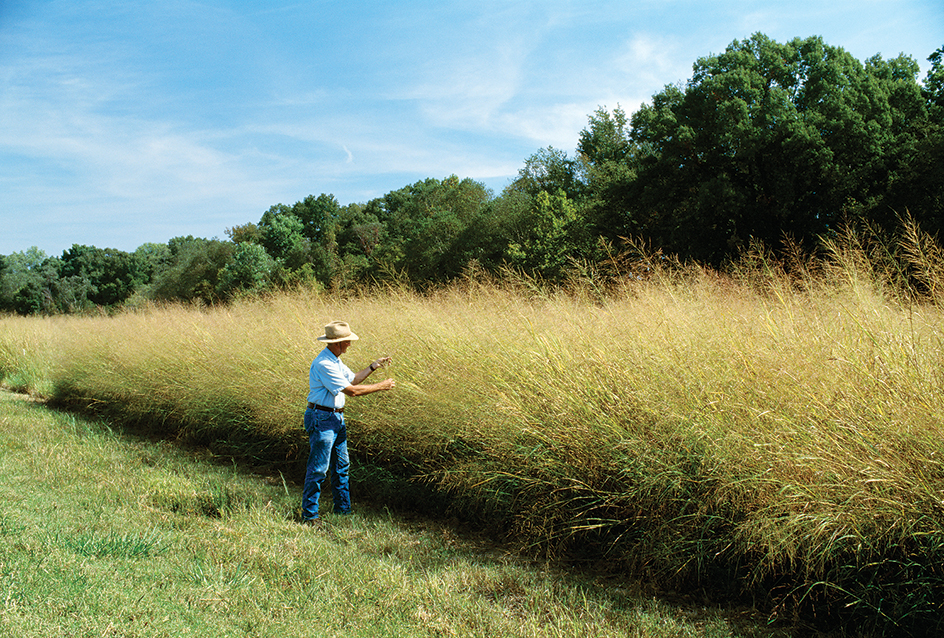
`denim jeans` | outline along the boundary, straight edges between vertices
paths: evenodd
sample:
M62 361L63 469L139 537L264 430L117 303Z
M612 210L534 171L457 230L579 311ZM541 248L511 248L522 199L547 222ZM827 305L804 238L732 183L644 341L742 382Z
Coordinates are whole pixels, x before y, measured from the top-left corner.
M307 408L304 417L304 424L310 440L310 448L302 499L302 515L305 520L319 517L319 501L322 489L322 482L326 477L330 468L332 479L331 484L335 513L346 514L350 512L349 477L349 459L345 421L342 414Z

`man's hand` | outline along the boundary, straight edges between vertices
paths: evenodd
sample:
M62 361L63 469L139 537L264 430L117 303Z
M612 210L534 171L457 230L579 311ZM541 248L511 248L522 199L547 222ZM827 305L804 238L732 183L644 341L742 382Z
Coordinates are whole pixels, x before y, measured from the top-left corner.
M377 368L384 367L391 361L391 356L386 356L372 362L370 365L371 371L375 371Z
M348 396L361 396L380 391L390 390L395 386L395 382L391 377L380 382L372 384L367 384L359 383L354 385L350 385L343 390L344 394Z

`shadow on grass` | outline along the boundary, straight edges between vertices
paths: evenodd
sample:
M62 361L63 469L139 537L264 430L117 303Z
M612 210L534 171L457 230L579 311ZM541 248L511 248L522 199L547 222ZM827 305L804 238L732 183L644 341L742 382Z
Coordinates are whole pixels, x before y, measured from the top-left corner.
M524 546L514 538L513 512L498 511L487 504L468 505L424 479L422 459L381 459L355 442L352 453L351 489L361 516L394 516L404 528L428 531L453 539L451 544L473 560L527 565L556 575L560 581L591 591L614 609L628 609L653 598L673 607L681 616L695 618L716 612L744 635L767 636L815 635L817 629L830 629L829 623L813 623L794 615L781 620L766 613L771 607L735 594L732 586L679 588L669 591L659 584L624 571L621 563L608 555L606 538L551 554L546 547ZM189 419L175 420L173 409L132 416L115 403L60 398L43 403L42 408L93 419L124 438L171 443L194 461L210 463L292 489L298 495L299 505L288 517L300 523L300 488L304 478L309 440L300 426L297 436L275 439L261 435L251 425L251 415L232 405L230 422L202 423ZM217 517L228 507L225 489L215 498L209 490L206 503L156 504L167 510ZM720 584L729 575L719 574L714 580Z

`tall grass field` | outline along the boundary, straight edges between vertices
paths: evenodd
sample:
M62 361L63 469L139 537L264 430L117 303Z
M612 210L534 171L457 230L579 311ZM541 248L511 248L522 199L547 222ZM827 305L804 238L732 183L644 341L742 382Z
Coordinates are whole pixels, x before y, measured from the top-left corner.
M293 521L291 514L301 490L274 477L257 475L162 441L121 433L102 420L52 410L2 391L0 407L0 636L20 638L179 638L292 638L299 637L426 638L532 638L584 636L588 638L772 638L788 634L746 621L744 613L724 615L703 605L671 606L623 587L615 588L519 559L442 525L407 520L381 508L361 508L355 517L326 516L329 526L316 532Z
M354 499L462 518L531 554L569 559L672 590L752 603L769 615L872 635L936 635L944 624L944 445L942 435L944 354L943 267L937 245L915 231L890 246L849 234L827 243L817 256L777 262L758 248L724 274L651 256L576 280L567 292L550 292L531 282L467 280L448 289L422 295L393 287L346 297L301 290L221 308L151 307L111 317L3 318L0 322L0 372L6 385L146 429L151 434L189 442L299 476L308 450L302 423L310 361L322 347L316 339L329 320L346 320L361 337L344 357L355 371L383 354L393 357L392 365L374 374L396 378L396 390L349 400L348 425L356 461Z

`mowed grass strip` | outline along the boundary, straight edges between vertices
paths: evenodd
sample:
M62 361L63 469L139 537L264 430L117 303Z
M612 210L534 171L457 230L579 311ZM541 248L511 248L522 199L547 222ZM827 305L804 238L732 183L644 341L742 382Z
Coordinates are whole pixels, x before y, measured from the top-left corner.
M301 476L308 443L300 427L309 361L322 347L316 340L327 320L346 318L363 338L345 357L354 366L390 353L398 390L352 402L347 413L360 493L379 504L457 516L533 555L605 561L611 572L657 587L725 601L749 600L775 618L802 618L822 627L936 636L944 625L944 458L942 374L944 345L944 251L908 249L909 243L871 245L852 235L806 261L776 262L760 251L726 274L657 259L645 261L645 276L619 276L605 292L590 285L565 291L472 278L424 295L394 287L343 296L300 290L213 308L175 306L142 308L112 317L0 318L0 375L7 384L144 429L159 438L183 440ZM179 507L219 509L204 498ZM934 256L922 263L909 253Z
M137 636L556 636L723 637L788 635L760 625L737 628L718 611L691 606L673 607L619 588L597 584L518 560L437 523L405 524L384 511L365 510L353 517L328 517L324 530L315 531L293 522L299 490L281 479L250 474L171 444L120 434L102 421L86 420L0 391L0 635L24 637Z

